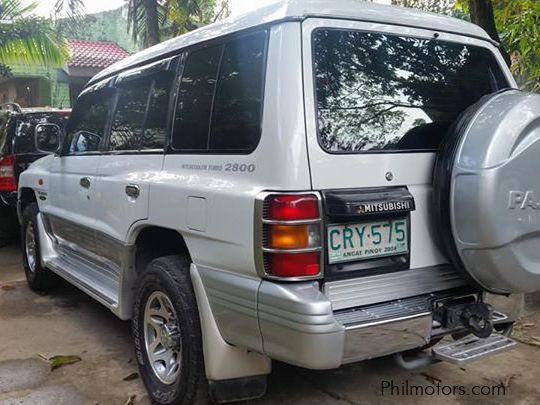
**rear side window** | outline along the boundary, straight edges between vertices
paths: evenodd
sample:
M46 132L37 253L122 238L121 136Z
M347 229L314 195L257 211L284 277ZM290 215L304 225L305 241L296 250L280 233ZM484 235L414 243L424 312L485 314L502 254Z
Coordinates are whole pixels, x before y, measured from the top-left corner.
M313 53L319 142L325 151L341 153L376 151L432 151L437 149L448 128L464 110L484 96L509 85L494 55L486 48L435 40L347 30L321 29L313 33Z
M261 133L261 128L266 40L266 32L259 32L226 43L221 45L203 49L189 54L185 66L179 91L175 120L172 147L177 150L217 153L249 153L257 146Z
M209 119L222 50L221 46L204 49L191 53L187 59L182 76L178 97L177 108L174 125L173 144L174 149L189 150L206 150L208 146Z
M114 92L110 89L105 89L83 95L78 99L69 122L67 130L66 143L69 153L81 153L98 151L104 136L109 110L113 101Z
M227 44L223 55L215 98L209 148L213 150L251 150L255 148L260 137L262 108L263 86L265 35L253 35L242 40L234 41Z

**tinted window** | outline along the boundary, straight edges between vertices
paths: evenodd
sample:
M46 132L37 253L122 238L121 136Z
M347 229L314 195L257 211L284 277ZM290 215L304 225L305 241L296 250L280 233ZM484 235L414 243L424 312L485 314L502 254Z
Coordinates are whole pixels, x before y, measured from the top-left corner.
M150 97L148 111L143 133L141 149L163 149L167 135L167 115L169 104L170 91L175 75L170 72L163 72L155 78Z
M144 121L151 81L147 78L142 80L134 80L127 82L125 87L121 89L120 95L112 121L109 149L113 151L129 151L139 150Z
M68 147L69 152L76 153L95 151L99 151L99 146L103 138L105 131L109 109L111 105L113 95L113 91L107 89L98 91L81 96L78 100L73 111L67 130L66 144Z
M449 126L461 112L485 95L509 86L493 54L485 48L435 40L393 36L385 34L338 30L319 30L314 33L313 46L319 137L322 147L328 151L347 152L393 150L432 150L436 149Z
M261 131L261 113L262 109L265 37L265 33L259 33L227 44L223 55L214 105L212 126L210 137L210 150L251 150L257 145Z
M203 49L189 54L184 69L179 90L174 126L173 145L174 149L193 150L206 150L208 146L209 120L216 81L222 49L222 45Z

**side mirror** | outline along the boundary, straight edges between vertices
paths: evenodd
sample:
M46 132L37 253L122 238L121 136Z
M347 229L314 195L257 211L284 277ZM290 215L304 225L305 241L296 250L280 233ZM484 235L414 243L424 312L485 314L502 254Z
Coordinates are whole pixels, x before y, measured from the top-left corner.
M36 125L35 132L35 144L37 151L45 153L55 153L59 151L61 144L61 130L59 126L55 124L49 123Z
M98 151L101 140L100 136L91 132L86 131L82 130L77 133L74 137L73 142L71 146L71 152L91 152Z

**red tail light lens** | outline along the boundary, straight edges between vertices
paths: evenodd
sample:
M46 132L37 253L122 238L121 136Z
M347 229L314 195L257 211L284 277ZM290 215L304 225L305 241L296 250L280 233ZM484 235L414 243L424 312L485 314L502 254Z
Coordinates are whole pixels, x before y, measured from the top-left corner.
M267 219L284 221L297 220L303 220L318 219L320 215L318 199L315 195L306 194L304 195L272 195L267 198L268 209L267 214Z
M284 253L270 254L268 270L270 275L277 277L289 278L294 277L305 277L316 276L320 274L320 252L310 252L308 253Z
M17 185L15 169L16 158L13 154L0 158L0 191L17 191Z

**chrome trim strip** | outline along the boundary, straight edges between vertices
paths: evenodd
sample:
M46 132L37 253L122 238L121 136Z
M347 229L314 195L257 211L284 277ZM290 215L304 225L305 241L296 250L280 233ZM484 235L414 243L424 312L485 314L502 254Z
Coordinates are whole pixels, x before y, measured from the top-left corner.
M358 325L346 326L346 332L353 331L359 329L382 325L388 323L399 322L425 316L432 316L431 312L427 311L429 312L424 312L400 317L396 318L384 319L377 321L370 322L363 324Z
M313 247L311 248L291 249L282 249L266 248L262 248L263 252L270 253L292 253L290 254L299 253L306 253L322 251L322 247Z
M377 304L333 313L336 320L344 325L347 329L369 325L377 324L389 319L404 318L421 314L425 315L431 313L431 307L430 302L434 295L423 295L423 296L404 299L381 304Z
M321 222L320 218L316 219L304 220L292 220L288 221L284 220L276 220L262 219L263 224L278 225L302 225L317 224Z
M331 302L334 311L355 307L390 301L460 287L466 285L466 281L453 269L448 266L439 266L414 269L377 275L324 283L324 292Z

